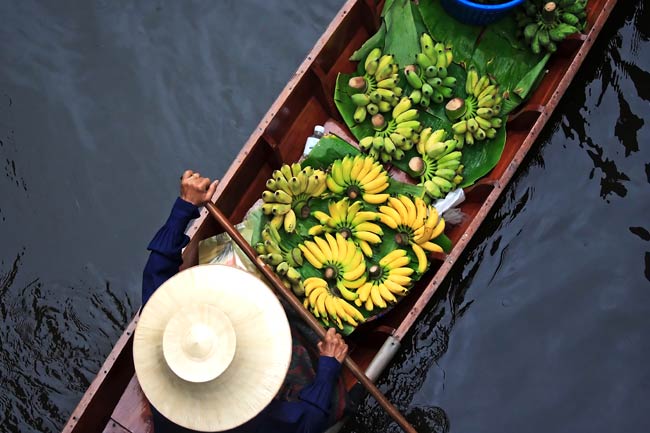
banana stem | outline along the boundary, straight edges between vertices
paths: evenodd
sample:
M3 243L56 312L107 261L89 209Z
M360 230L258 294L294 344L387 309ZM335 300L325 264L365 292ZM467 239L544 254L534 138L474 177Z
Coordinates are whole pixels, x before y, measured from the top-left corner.
M424 171L424 167L425 168L423 159L420 157L415 157L411 158L408 164L409 169L413 171L413 173L417 175L417 176L421 176Z
M556 3L551 1L546 3L543 8L541 15L543 20L545 24L551 24L555 23L557 6Z
M464 99L456 97L452 99L446 104L445 109L447 117L452 121L456 120L462 117L466 112L467 107Z
M359 92L364 92L367 88L367 83L365 78L361 76L357 76L357 77L350 78L349 82L348 83L349 87L358 91Z

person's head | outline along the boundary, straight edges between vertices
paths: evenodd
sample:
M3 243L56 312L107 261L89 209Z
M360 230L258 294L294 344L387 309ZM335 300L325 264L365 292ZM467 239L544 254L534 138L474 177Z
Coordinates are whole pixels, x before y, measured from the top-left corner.
M289 365L291 354L291 335L287 319L280 303L265 283L245 271L222 265L202 265L185 270L165 282L150 298L143 310L135 332L133 349L136 372L143 391L153 406L164 416L178 425L198 431L220 431L237 427L257 415L272 399L281 387Z

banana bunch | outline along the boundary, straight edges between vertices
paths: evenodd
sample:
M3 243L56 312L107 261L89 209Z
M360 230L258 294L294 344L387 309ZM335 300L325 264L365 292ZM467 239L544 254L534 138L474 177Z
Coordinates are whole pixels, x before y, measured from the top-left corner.
M392 55L382 55L381 49L375 47L367 56L364 63L365 75L351 78L348 83L353 92L351 99L356 107L353 117L356 123L362 123L366 118L368 114L372 115L389 112L397 104L402 93L402 89L398 85L399 81L398 74L398 67Z
M379 261L378 265L374 265L369 268L370 279L358 289L358 298L354 301L357 306L363 306L368 311L372 311L374 307L385 308L390 304L397 302L397 296L405 296L408 292L408 288L412 282L411 276L414 272L413 268L409 267L410 259L407 255L407 251L403 249L396 249L387 254Z
M419 105L424 108L428 107L432 103L439 104L452 97L454 88L456 84L456 78L449 76L447 69L453 60L452 48L441 43L434 43L430 35L423 33L420 38L420 42L421 52L416 55L416 64L406 66L404 70L407 81L414 89L409 96L414 103Z
M452 131L460 149L466 143L472 146L475 142L495 137L498 129L502 126L502 119L498 117L501 109L502 97L499 93L499 85L486 75L479 77L475 68L469 68L466 84L467 99L455 98L448 102L446 106L447 117L452 121L458 121L452 125Z
M305 298L303 305L310 310L315 317L319 318L328 326L330 326L330 321L338 326L339 330L344 328L342 320L354 327L365 320L364 316L353 306L345 300L332 292L327 281L321 278L315 277L311 277L306 279L304 283L305 291Z
M346 239L353 239L359 246L364 254L371 258L373 254L370 244L377 244L381 242L381 237L383 234L381 227L373 222L379 219L378 215L374 212L361 210L363 205L363 201L356 201L351 204L347 197L337 202L330 202L328 205L329 214L321 211L315 211L311 214L318 220L320 224L312 226L309 230L308 234L314 236L334 232L340 233Z
M356 290L367 281L366 262L363 254L351 239L345 239L339 232L334 236L327 232L323 237L315 236L312 241L306 241L299 246L306 260L315 268L321 271L323 279L334 285L345 300L353 301L358 297Z
M396 231L395 242L402 247L410 246L418 260L417 271L421 274L426 271L428 264L427 256L425 250L431 252L443 252L442 248L431 241L444 232L445 224L444 219L440 217L435 207L427 205L422 198L417 197L413 200L406 196L401 195L396 198L390 197L387 205L379 206L380 221Z
M556 51L558 42L575 33L582 31L586 25L586 8L587 0L559 0L555 1L527 0L517 12L515 16L519 29L520 34L530 46L533 53L539 54L543 49L552 53Z
M359 143L359 148L364 151L374 158L380 160L385 163L394 160L401 160L404 156L404 152L410 150L419 140L419 135L418 133L421 129L421 124L418 119L419 114L417 109L412 107L412 101L404 96L392 110L392 117L387 123L382 115L373 116L373 124L376 130L375 135L362 138Z
M282 225L287 233L295 232L297 215L304 219L310 213L308 202L310 198L320 196L327 190L326 173L320 170L315 170L311 167L302 168L299 162L290 165L285 164L278 170L274 171L271 179L267 180L266 189L262 194L263 203L262 208L264 214L272 217L271 224L278 228Z
M382 193L389 185L389 176L380 163L370 156L358 155L354 157L346 156L333 162L329 173L326 177L326 185L333 194L345 195L352 200L356 200L360 195L365 202L372 204L379 204L385 202L390 194Z
M416 174L421 177L421 184L429 196L435 199L444 197L448 192L456 188L462 181L462 172L464 167L461 163L462 153L458 149L458 142L454 139L445 140L447 134L445 130L441 129L434 131L430 128L425 128L420 135L420 140L416 148L420 156L412 158L409 162L409 168Z
M301 275L296 268L302 266L304 262L302 251L298 247L292 248L287 248L282 244L280 235L276 227L269 222L262 231L262 242L257 243L255 248L261 259L266 263L273 267L275 271L282 280L286 287L292 289L297 296L303 296L305 291Z

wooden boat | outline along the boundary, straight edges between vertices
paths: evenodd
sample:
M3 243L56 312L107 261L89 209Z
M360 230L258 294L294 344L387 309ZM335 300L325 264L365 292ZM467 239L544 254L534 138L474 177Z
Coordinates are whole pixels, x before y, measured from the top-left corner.
M327 130L353 142L341 120L332 98L338 72L352 72L356 66L347 59L378 27L383 3L369 0L348 0L308 55L248 140L221 181L215 196L215 204L233 222L238 222L263 191L265 182L282 163L297 161L302 154L303 144L316 124L324 124ZM399 349L400 342L418 318L469 242L516 171L559 102L609 16L617 0L590 0L588 7L588 26L583 34L565 40L547 65L548 71L541 84L530 98L507 122L507 142L500 162L490 173L465 191L466 199L461 208L469 218L446 232L453 242L454 248L444 261L433 262L431 269L406 298L382 318L365 325L348 338L352 358L375 381ZM132 356L133 333L138 321L137 314L120 338L63 429L65 433L97 432L110 433L144 433L153 431L148 405L135 377ZM183 255L183 268L197 264L199 241L224 231L205 211L188 229L191 240ZM353 386L356 380L349 374L344 373L347 386Z

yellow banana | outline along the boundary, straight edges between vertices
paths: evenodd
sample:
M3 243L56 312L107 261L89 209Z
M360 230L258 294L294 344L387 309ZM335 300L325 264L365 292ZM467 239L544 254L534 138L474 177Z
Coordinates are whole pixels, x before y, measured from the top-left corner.
M386 302L385 302L380 293L378 285L373 285L370 292L370 296L374 305L381 308L386 308L387 306Z
M361 302L365 302L369 298L371 289L373 284L372 282L367 282L359 288L357 292L358 296L358 298Z
M382 193L378 194L372 194L366 193L368 194L363 194L362 198L366 202L370 204L379 204L383 203L389 198L389 194Z
M422 248L418 245L414 243L411 243L411 246L418 260L417 272L421 273L421 274L425 272L427 268L428 262L426 255L426 254Z
M399 199L393 197L389 197L388 201L389 205L397 211L400 216L401 223L408 225L409 218L407 209Z
M349 175L350 180L358 179L357 178L359 173L363 167L364 166L362 156L358 155L354 157L351 170L350 171L350 177Z
M345 156L342 161L341 164L341 175L343 180L345 184L349 184L350 182L350 175L352 168L353 164L353 160L349 156Z
M316 237L315 236L314 241L318 247L321 251L325 259L326 260L322 262L325 263L334 259L333 255L328 243L322 238L320 237Z
M374 223L370 222L364 222L355 226L356 231L367 231L378 234L379 236L383 236L383 232L380 226Z
M368 231L358 231L354 234L357 239L364 240L371 243L375 244L381 242L381 238L376 234Z
M372 167L372 169L362 178L358 180L362 188L371 181L375 179L383 170L382 164L376 163L376 165Z
M445 226L445 222L443 218L440 218L439 222L438 223L431 234L429 239L434 239L441 235L444 231Z
M326 180L326 184L329 190L336 194L340 194L344 192L345 191L345 187L344 186L337 183L331 176L327 176Z
M343 301L345 300L340 300L339 302L348 315L356 320L360 321L361 322L365 321L364 315L347 302Z
M371 221L377 221L379 217L379 214L371 211L359 211L349 223L352 228L362 222ZM357 202L361 204L361 201Z
M343 278L349 281L354 281L358 279L365 273L366 269L365 261L362 261L361 264L354 268L343 274Z
M410 258L407 256L402 256L404 257L399 257L386 264L385 267L390 270L394 270L397 268L401 268L407 266L410 262Z
M393 294L386 286L384 283L380 283L377 287L378 287L378 291L381 297L386 301L390 303L393 303L397 301L397 300Z
M384 214L387 215L394 220L397 224L398 225L400 225L404 223L401 216L397 210L392 207L384 205L379 207L379 211Z
M438 245L430 241L426 241L428 242L422 243L420 245L424 250L432 252L437 252L441 253L445 251Z
M416 221L417 211L415 205L411 199L404 195L400 195L398 198L402 203L406 209L408 218L407 221L407 225L413 227Z
M393 272L389 272L389 274L386 281L390 281L401 286L405 286L409 285L413 281L409 277L401 275L395 274Z
M338 246L337 245L336 240L331 234L327 233L326 232L325 237L331 253L331 259L334 260L339 260Z
M398 258L403 257L407 255L407 251L403 249L397 249L392 251L387 254L381 259L380 258L379 265L381 266L385 266L392 262L394 260Z
M361 184L363 188L366 193L375 194L379 193L383 191L389 187L388 176L384 174L377 177L371 181L365 184Z
M295 231L296 225L296 217L295 213L293 209L290 209L286 214L284 220L284 228L287 233L291 233Z
M411 275L415 272L412 268L405 266L404 267L400 267L391 269L390 268L389 275L398 276L405 276L407 277Z
M343 285L348 288L351 289L359 289L362 285L366 283L367 279L365 275L365 274L359 278L353 281L349 281L344 278L341 280Z
M317 259L308 248L303 245L299 245L299 247L303 253L304 257L306 258L309 263L317 269L321 269L323 266L323 262Z
M383 283L390 292L402 296L404 296L408 291L406 288L399 284L389 279L387 279Z
M345 258L347 258L348 254L348 244L345 239L340 233L336 233L335 240L336 240L338 257L339 257L343 264L344 262L345 264Z
M385 213L381 213L379 214L380 218L380 221L387 226L392 229L397 229L398 223L389 215Z
M368 156L363 159L363 165L361 169L357 175L354 180L358 180L362 179L369 173L373 166L375 162L373 158Z
M358 240L359 247L360 247L363 253L364 254L368 257L372 257L373 255L372 249L367 241L362 240Z
M304 245L307 249L319 262L324 263L328 260L328 258L318 245L315 242L311 241L306 241L305 240ZM301 249L303 252L304 254L304 250Z

